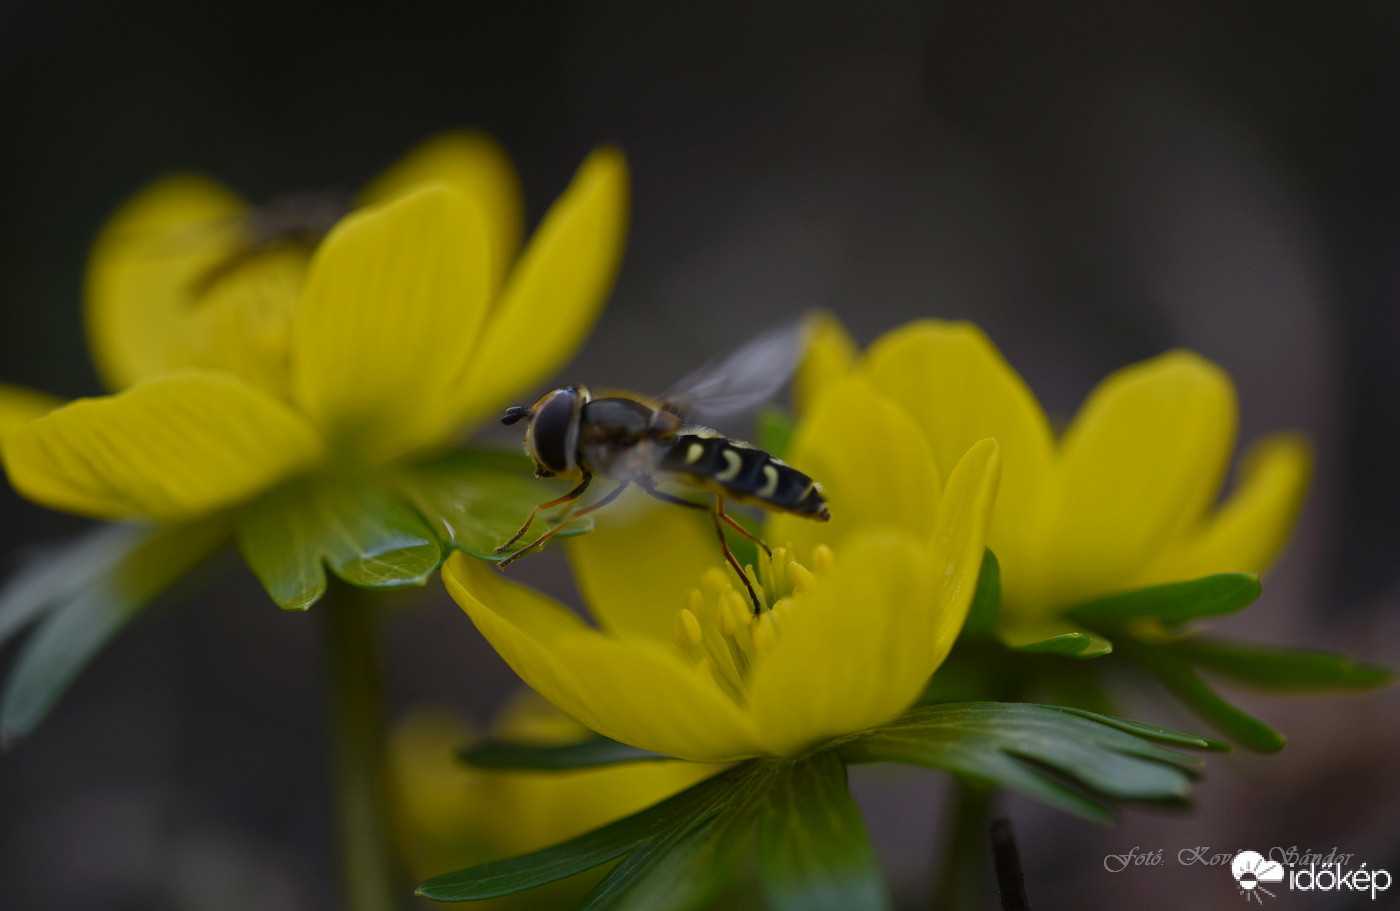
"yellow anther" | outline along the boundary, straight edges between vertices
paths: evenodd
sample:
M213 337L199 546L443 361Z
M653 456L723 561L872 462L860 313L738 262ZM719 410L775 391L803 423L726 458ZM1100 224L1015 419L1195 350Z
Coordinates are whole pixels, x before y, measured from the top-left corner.
M726 590L721 597L719 605L720 623L724 635L731 637L741 628L751 615L751 610L747 601L732 588Z
M699 647L703 642L703 631L697 617L691 610L683 609L678 613L677 636L682 645L688 644L693 647Z
M809 592L816 586L816 579L812 572L802 565L794 561L787 563L786 569L793 579L793 589L798 592Z
M729 578L726 571L716 566L711 566L703 572L700 580L702 585L717 594L721 594L726 591L731 589Z
M759 654L765 654L771 651L775 638L775 634L770 614L765 613L754 618L750 628L750 634L754 649Z
M687 609L693 614L699 614L703 608L704 602L704 597L702 592L698 589L691 589L687 597Z
M834 554L830 547L824 544L819 544L814 547L812 554L812 564L817 573L824 575L830 572L834 565Z

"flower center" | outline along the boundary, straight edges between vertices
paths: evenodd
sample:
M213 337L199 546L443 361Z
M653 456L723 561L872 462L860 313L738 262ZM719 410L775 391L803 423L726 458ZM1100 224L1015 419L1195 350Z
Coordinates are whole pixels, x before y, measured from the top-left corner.
M812 554L812 570L790 557L786 548L776 548L769 559L761 560L758 572L750 563L744 570L763 607L754 614L746 592L737 587L732 572L714 565L703 573L698 587L689 591L687 607L677 613L675 641L696 666L707 674L738 703L745 700L746 682L756 661L771 649L791 616L834 563L834 553L825 545L817 545Z

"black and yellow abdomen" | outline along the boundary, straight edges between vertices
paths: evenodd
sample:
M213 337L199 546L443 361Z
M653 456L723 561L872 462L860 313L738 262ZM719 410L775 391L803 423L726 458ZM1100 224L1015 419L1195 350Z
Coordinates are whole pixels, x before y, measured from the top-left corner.
M695 486L710 489L736 501L756 503L767 508L789 512L823 521L830 519L827 504L817 484L808 476L761 450L718 436L683 434L675 437L660 460L659 469Z

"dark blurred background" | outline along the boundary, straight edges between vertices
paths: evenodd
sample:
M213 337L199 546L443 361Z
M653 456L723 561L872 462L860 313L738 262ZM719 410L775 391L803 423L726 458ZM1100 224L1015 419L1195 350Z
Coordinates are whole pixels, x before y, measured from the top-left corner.
M1009 2L434 4L300 6L256 0L232 4L6 0L0 25L0 380L71 396L100 391L86 354L78 305L87 246L109 212L150 179L177 167L208 171L257 202L303 188L358 186L424 137L463 124L495 133L515 157L536 219L593 145L613 141L630 155L634 181L633 234L613 302L568 376L593 383L654 389L761 328L819 306L838 312L862 342L914 316L969 317L983 325L1056 414L1067 416L1105 372L1176 345L1193 347L1224 364L1239 383L1244 440L1278 427L1304 428L1317 444L1320 468L1298 534L1258 605L1221 627L1257 641L1315 645L1400 663L1397 545L1400 361L1400 6L1386 1L1288 5L1251 0ZM328 909L336 907L322 772L316 616L280 614L232 559L217 582L145 614L92 665L38 733L0 758L0 909ZM1400 703L1393 692L1359 697L1241 701L1292 736L1281 755L1212 757L1194 816L1133 815L1110 831L1012 801L1035 908L1236 908L1241 900L1226 873L1172 862L1182 847L1337 849L1400 875ZM511 677L436 586L403 606L386 628L396 710L431 699L485 720ZM943 797L935 774L865 769L856 778L903 904L918 908ZM83 523L24 503L0 491L0 547L10 563L22 548L79 530ZM1165 866L1107 874L1102 857L1165 848ZM1332 895L1286 896L1279 907L1350 908ZM1136 716L1201 730L1197 721L1148 703ZM521 574L557 586L558 565L543 557Z

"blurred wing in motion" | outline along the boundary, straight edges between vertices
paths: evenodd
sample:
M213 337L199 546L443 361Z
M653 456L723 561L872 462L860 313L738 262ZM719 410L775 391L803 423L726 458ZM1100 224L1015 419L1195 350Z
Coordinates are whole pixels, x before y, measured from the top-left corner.
M721 418L747 411L772 398L795 371L805 350L808 337L807 322L799 321L763 332L726 357L708 363L674 384L658 396L663 408L688 420Z

